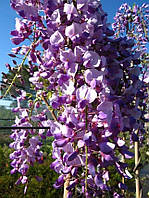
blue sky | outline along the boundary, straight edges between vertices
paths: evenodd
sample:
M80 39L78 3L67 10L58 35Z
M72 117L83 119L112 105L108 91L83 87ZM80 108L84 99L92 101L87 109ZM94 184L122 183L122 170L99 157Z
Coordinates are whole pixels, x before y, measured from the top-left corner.
M5 72L7 71L5 65L6 62L11 63L11 58L9 58L7 54L10 53L12 47L16 47L12 45L10 39L11 37L9 32L15 28L15 19L17 16L17 15L14 10L11 9L9 4L9 0L1 0L0 3L0 81L1 79L1 72ZM113 21L113 19L114 15L122 3L127 3L130 5L131 5L135 2L136 4L140 5L144 3L149 3L148 0L107 0L101 0L101 2L103 6L104 11L107 12L108 16L108 20L111 24ZM2 104L1 101L0 104Z

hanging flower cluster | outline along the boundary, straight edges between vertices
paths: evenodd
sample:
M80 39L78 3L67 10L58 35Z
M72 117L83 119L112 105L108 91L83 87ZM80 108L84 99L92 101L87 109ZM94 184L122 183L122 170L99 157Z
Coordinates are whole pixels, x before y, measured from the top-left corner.
M141 7L135 4L134 3L132 7L125 3L121 5L121 6L116 14L115 18L114 16L115 21L112 25L113 29L115 32L115 38L120 38L121 36L125 36L128 38L132 38L135 43L134 47L132 49L133 52L138 52L138 56L140 53L140 59L138 63L138 65L140 61L140 66L142 69L142 75L140 76L145 83L148 88L149 76L149 56L148 52L149 32L149 4L144 3ZM140 137L142 140L141 136L142 136L140 133Z
M127 3L123 3L116 14L115 18L114 16L115 21L112 25L114 31L116 31L116 37L128 35L127 36L127 38L134 38L135 42L136 40L136 45L134 49L135 50L142 51L146 51L146 44L148 43L149 39L149 33L148 35L149 29L149 4L142 4L142 6L139 6L135 4L134 3L133 7L129 6Z
M127 164L121 161L121 155L128 159L133 157L133 153L130 152L122 137L126 132L130 132L132 142L139 138L135 133L136 129L140 133L144 132L144 111L146 104L142 102L146 96L146 87L139 77L143 73L142 68L138 66L139 58L138 53L132 53L132 48L134 44L133 40L127 40L126 38L112 39L114 32L110 30L106 22L107 16L102 9L100 1L96 0L75 0L71 1L57 0L11 0L11 5L23 19L16 19L16 29L11 32L13 43L20 46L12 50L14 56L24 56L23 61L18 68L18 75L24 62L28 59L30 76L29 80L33 89L36 91L36 96L32 96L21 89L17 98L18 106L13 111L17 113L14 126L25 127L39 126L40 127L49 127L49 129L38 129L40 130L28 129L14 130L11 137L14 141L10 146L15 150L10 156L12 160L11 164L13 168L11 173L18 172L22 174L16 183L28 183L27 173L30 165L33 165L37 160L40 164L43 155L41 151L42 140L50 136L54 137L53 145L53 159L55 160L50 166L60 175L53 187L58 188L64 185L65 181L69 178L67 189L68 191L68 198L72 196L75 190L78 195L89 197L98 197L110 191L113 197L120 197L109 184L110 176L109 166L114 166L117 171L125 178L130 179L131 176L127 169ZM22 101L29 99L28 108L23 108L21 105ZM45 104L45 109L40 111L39 107ZM119 188L125 188L125 185L120 183ZM52 119L47 116L47 112L50 112ZM25 39L27 42L20 45ZM31 41L30 45L25 44L29 41Z

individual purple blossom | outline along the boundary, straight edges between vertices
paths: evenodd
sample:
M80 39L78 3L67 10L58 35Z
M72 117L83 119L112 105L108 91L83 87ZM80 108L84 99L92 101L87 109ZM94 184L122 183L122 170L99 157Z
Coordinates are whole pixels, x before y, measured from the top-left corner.
M97 87L95 86L97 85L103 81L104 77L104 72L101 71L101 72L95 69L87 69L84 74L86 83L87 83L93 88Z
M67 19L70 20L72 16L77 16L78 14L77 10L73 4L72 2L71 4L65 3L64 6L64 11L67 15Z
M64 39L62 35L59 31L56 31L55 33L51 35L50 40L51 45L58 47L59 46L63 44L64 44Z
M113 103L111 102L105 101L100 104L99 105L97 108L99 113L99 118L101 121L102 122L106 122L110 125L112 118L113 107Z
M97 98L97 94L95 90L91 88L86 85L85 85L81 86L81 87L77 89L76 93L76 97L78 101L85 99L90 103L91 103Z
M86 68L95 68L100 66L101 60L99 56L96 52L92 51L89 51L85 52L85 53L83 57L83 59L84 63L83 63Z
M57 179L55 184L54 185L54 186L56 189L60 187L64 184L64 175L60 175L58 179Z
M75 23L72 23L72 25L66 27L65 31L65 35L71 39L72 41L77 37L80 35L81 35L82 31L81 25L77 23L73 22Z
M145 83L149 83L149 72L147 71L144 76L143 82L144 81Z
M69 62L67 63L71 63L75 62L76 59L74 54L72 50L70 49L66 49L65 51L63 50L60 51L60 60L64 63Z
M114 149L115 148L115 144L108 142L102 142L104 143L99 143L99 146L102 153L103 151L103 153L107 154L111 153Z

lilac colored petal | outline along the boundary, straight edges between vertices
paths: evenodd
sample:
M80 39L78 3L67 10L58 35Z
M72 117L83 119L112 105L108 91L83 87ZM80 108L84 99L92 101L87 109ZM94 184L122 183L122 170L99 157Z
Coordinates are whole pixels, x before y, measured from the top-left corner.
M113 197L116 198L123 198L116 192L114 192Z
M96 173L95 166L93 164L90 163L88 164L89 174L91 174L94 178Z
M86 10L87 9L87 3L86 0L77 0L77 8L78 10L83 9L84 10L85 9ZM85 8L86 8L86 9Z
M53 101L52 104L51 104L53 109L57 109L60 105L57 101Z
M69 154L73 152L74 151L72 145L73 144L69 142L69 143L64 146L63 148L64 152L68 153Z
M16 45L20 45L19 44L24 41L24 38L18 37L14 37L12 38L11 39L12 43Z
M58 84L61 86L65 83L70 79L70 78L71 77L66 74L60 74L58 81Z
M51 129L48 129L46 135L47 137L51 137L52 135L52 134L50 130Z
M22 175L26 174L27 170L28 172L29 167L30 166L26 164L22 164L20 168L18 169L18 173L19 171Z
M62 92L67 95L72 95L75 90L74 84L74 80L73 82L70 78L70 80L63 84L62 87Z
M149 71L147 71L144 76L144 81L145 83L149 83Z
M101 62L101 60L99 56L96 52L92 51L89 51L85 52L85 53L83 57L83 59L84 63L83 63L85 67L90 68L99 67Z
M50 164L50 168L55 170L58 166L59 169L59 165L61 170L61 165L60 165L58 160L56 160Z
M72 136L73 132L73 130L67 126L63 125L61 125L61 127L62 135L69 138L70 137Z
M79 167L80 166L84 166L85 162L85 158L78 155L74 160L70 161L67 160L67 165L70 166L75 166Z
M92 139L92 132L89 132L85 134L83 138L83 140L86 144L88 147L91 143Z
M97 108L98 111L100 112L101 111L105 113L106 114L112 113L113 109L113 103L111 102L110 102L107 101L103 102L100 104L99 105Z
M78 64L74 63L70 63L68 69L68 74L74 78L76 73L78 69Z
M77 185L78 181L78 179L74 179L76 180L70 182L70 184L67 188L68 191L75 187Z
M113 111L113 103L111 102L106 101L102 102L101 104L99 104L97 108L98 112L102 112L107 115L107 116L106 120L109 125L111 124Z
M20 178L14 183L17 185L21 184L21 182L22 176L18 177Z
M69 155L68 160L69 161L71 161L75 159L78 155L78 151L74 151L73 153Z
M115 144L114 144L110 142L104 142L99 144L100 150L102 152L106 154L107 154L113 151L115 147Z
M72 40L73 40L73 36L74 37L81 34L82 32L81 25L77 23L72 23L72 25L66 27L65 31L65 35L67 36Z
M77 174L78 168L76 167L74 167L71 171L72 176L76 176Z
M88 91L86 95L86 98L90 104L91 103L97 98L97 93L94 89L90 88L88 88Z
M91 88L94 88L92 89L96 88L97 82L95 79L93 79L90 84Z
M125 190L129 189L128 188L124 183L120 182L118 185L119 188Z
M112 134L113 133L108 130L106 130L103 136L102 134L102 137L110 137Z
M10 173L13 174L17 172L17 169L15 168L11 170Z
M107 181L109 181L109 172L107 170L102 176L102 178L106 180Z
M72 2L71 4L65 3L64 6L64 12L67 14L76 14L77 15L78 14L77 10L73 4Z
M102 190L103 187L103 183L104 184L99 174L98 174L94 177L94 181L98 188L99 186Z
M77 144L78 148L80 148L84 147L85 143L83 140L79 140Z
M57 9L52 13L51 18L51 22L52 24L56 24L57 25L58 23L58 26L61 22L60 11L61 10ZM49 24L48 25L49 27Z
M69 138L64 139L56 140L55 143L58 147L62 147L66 145L69 141Z
M79 101L78 106L81 110L82 109L85 108L88 103L88 101L86 99L84 100Z
M22 185L23 184L27 183L28 179L26 176L23 176L21 180Z
M99 119L101 119L102 120L107 118L107 113L106 115L103 111L99 111L98 115Z
M89 103L91 103L97 98L97 94L95 90L87 86L88 85L85 85L81 86L78 90L77 88L76 95L77 100L82 100L86 99Z
M88 84L92 84L90 83L94 80L92 79L97 80L98 80L102 81L103 79L103 75L104 73L95 69L88 69L84 72L85 80Z
M117 144L120 148L121 147L125 145L125 141L119 138L118 137Z
M62 171L64 174L68 174L72 169L71 165L70 167L64 167Z
M126 159L130 159L134 157L134 153L133 153L127 150L129 149L125 148L125 146L123 146L121 152L125 157Z
M39 139L38 136L34 136L36 137L31 137L29 140L30 145L34 147L39 143Z
M57 189L61 187L64 183L64 175L60 175L53 186Z
M78 101L81 100L85 99L87 92L89 87L85 85L81 86L78 90L77 88L76 94L76 98Z
M73 15L77 16L78 14L77 10L73 4L74 3L69 4L65 3L64 6L64 11L67 15L67 19L70 20L71 16L72 15Z
M45 79L48 79L51 75L51 73L47 71L45 72L43 72L39 75Z
M74 53L76 57L77 62L82 62L83 60L83 54L85 53L86 49L84 46L76 46L74 50Z
M68 62L73 63L71 62L75 62L75 56L71 49L68 49L64 51L62 49L60 52L60 59L63 63Z
M58 46L61 44L64 44L64 39L62 35L59 31L56 31L55 33L51 35L50 40L51 45Z
M118 171L122 176L128 179L131 179L132 177L132 176L126 168L126 164L122 163L118 162L120 163L116 162L115 164ZM124 173L124 171L125 171L125 172Z

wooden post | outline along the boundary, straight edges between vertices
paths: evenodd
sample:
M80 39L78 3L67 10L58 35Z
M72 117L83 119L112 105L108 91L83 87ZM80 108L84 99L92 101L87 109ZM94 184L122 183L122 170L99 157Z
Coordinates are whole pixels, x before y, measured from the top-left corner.
M122 157L122 163L125 163L125 158L123 154ZM125 184L125 179L123 175L122 178L122 183ZM121 191L123 195L125 194L125 190L123 188ZM124 137L121 139L125 141L126 137L125 139L125 135L124 133Z
M70 175L69 173L66 177L64 185L64 191L63 198L67 198L68 194L67 186L68 188L70 181Z
M122 178L122 183L125 184L125 179L123 175ZM125 163L125 158L122 154L122 162ZM121 191L123 195L125 194L125 190L123 188Z
M138 167L139 159L139 144L137 140L135 143L135 165L136 169L135 172L135 176L136 190L136 198L141 198L140 193L140 184L139 171Z

